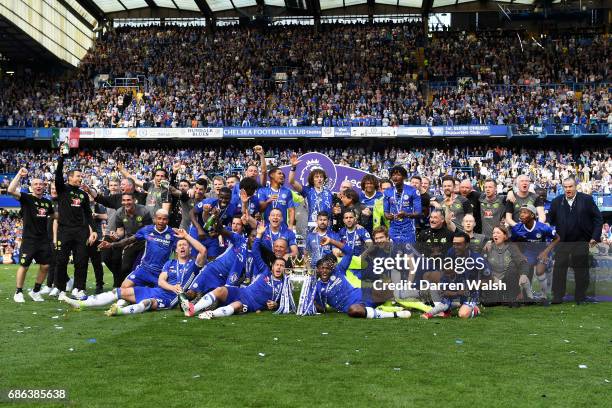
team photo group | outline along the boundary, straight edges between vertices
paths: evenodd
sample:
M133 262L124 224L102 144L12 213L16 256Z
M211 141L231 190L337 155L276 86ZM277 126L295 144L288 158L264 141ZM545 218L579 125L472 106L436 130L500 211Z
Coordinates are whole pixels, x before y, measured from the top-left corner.
M345 179L338 192L331 191L326 171L314 165L307 174L297 170L301 163L297 154L291 154L288 174L267 160L262 145L252 148L253 161L242 174L199 178L191 182L180 177L186 166L178 160L171 168L153 168L151 181L139 179L119 161L108 185L95 187L84 182L80 167L66 164L73 163L67 143L59 148L52 181L31 177L25 167L19 170L7 189L20 202L23 219L23 235L13 301L23 303L25 274L35 261L39 268L34 287L26 295L35 302L55 298L77 309L105 308L108 317L180 307L185 316L210 319L245 313L268 311L309 315L333 310L360 318L409 318L417 310L422 318L451 317L453 308L461 319L479 316L483 305L559 304L565 300L568 266L573 269L575 284L573 300L579 305L593 300L586 295L589 288L589 248L598 244L602 233L602 216L592 196L581 192L573 174L562 180L562 193L549 202L525 173L517 176L507 192L493 179L479 180L441 175L441 196L430 196L430 178L413 173L398 164L390 168L384 180L367 173L356 185ZM373 258L394 257L398 252L409 257L412 266L418 256L450 261L415 267L408 277L396 270L384 270L387 282L396 272L414 285L413 293L382 292L371 286ZM95 274L96 294L85 292L89 265ZM468 282L491 282L504 289L494 294ZM113 275L112 290L104 291L104 264ZM297 302L293 291L298 273L303 286ZM74 263L74 278L68 276L68 264ZM435 285L418 285L422 280Z

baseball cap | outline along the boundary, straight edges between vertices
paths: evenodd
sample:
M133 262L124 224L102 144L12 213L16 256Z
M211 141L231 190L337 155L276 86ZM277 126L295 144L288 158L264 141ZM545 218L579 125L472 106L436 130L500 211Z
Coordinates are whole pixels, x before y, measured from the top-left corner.
M535 215L537 214L537 211L535 207L531 204L528 204L521 206L520 210L525 209L531 212Z

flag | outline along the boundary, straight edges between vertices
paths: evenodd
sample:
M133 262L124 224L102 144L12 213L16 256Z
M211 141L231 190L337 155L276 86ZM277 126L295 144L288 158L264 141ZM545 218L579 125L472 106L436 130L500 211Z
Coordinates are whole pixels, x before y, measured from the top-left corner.
M80 135L80 128L72 128L70 130L68 144L69 142L69 147L73 149L78 149L79 145Z
M59 140L60 144L63 143L65 143L68 139L70 132L70 128L60 128L59 131Z
M51 147L52 148L54 149L59 147L60 144L59 139L59 129L57 128L52 128Z

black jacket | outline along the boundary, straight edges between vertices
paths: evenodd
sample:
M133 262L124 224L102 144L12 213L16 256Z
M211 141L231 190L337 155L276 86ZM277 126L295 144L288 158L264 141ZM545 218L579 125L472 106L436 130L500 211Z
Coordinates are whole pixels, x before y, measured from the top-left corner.
M103 196L99 194L95 197L95 201L100 204L106 207L118 210L118 209L122 208L122 198L123 192ZM135 190L132 194L133 194L135 204L146 205L146 198L147 194Z
M547 218L549 224L556 227L556 232L560 236L561 242L587 242L592 239L599 242L601 237L603 221L601 213L591 195L577 192L573 204L573 208L570 208L564 195L557 196L552 202Z

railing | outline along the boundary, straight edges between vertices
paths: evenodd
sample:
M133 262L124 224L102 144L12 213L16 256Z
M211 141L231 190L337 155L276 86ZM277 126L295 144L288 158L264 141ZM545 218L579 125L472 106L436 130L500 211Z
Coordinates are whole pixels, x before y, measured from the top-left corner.
M453 166L452 169L454 173L459 172L465 173L469 173L471 177L472 176L473 176L474 169L470 166Z
M137 87L141 86L140 82L138 77L131 77L129 78L114 78L113 85L114 83L114 87Z
M330 123L324 122L322 126L211 126L198 128L186 127L153 127L77 128L80 140L139 139L143 140L182 139L268 138L400 138L437 138L456 137L479 138L544 137L555 136L568 138L587 137L605 137L612 138L611 127L605 122L586 125L563 124L516 125L482 125L478 124L466 125L414 126L382 126L380 119L357 118L346 123ZM0 140L50 140L53 135L53 128L0 127ZM62 128L64 133L69 132L70 128Z
M507 91L517 89L531 90L542 89L562 89L564 88L575 92L590 88L607 88L612 91L612 83L608 82L592 82L582 83L569 82L565 83L539 84L514 84L510 85L506 84L488 84L488 87L496 91ZM430 81L427 84L431 90L439 90L444 89L453 90L462 85L455 81ZM472 87L468 85L465 87L469 88Z
M530 136L537 135L541 137L552 136L567 136L578 137L592 135L606 135L611 136L611 130L609 124L605 123L598 123L589 125L573 124L544 124L527 126L511 125L511 136L529 135Z

